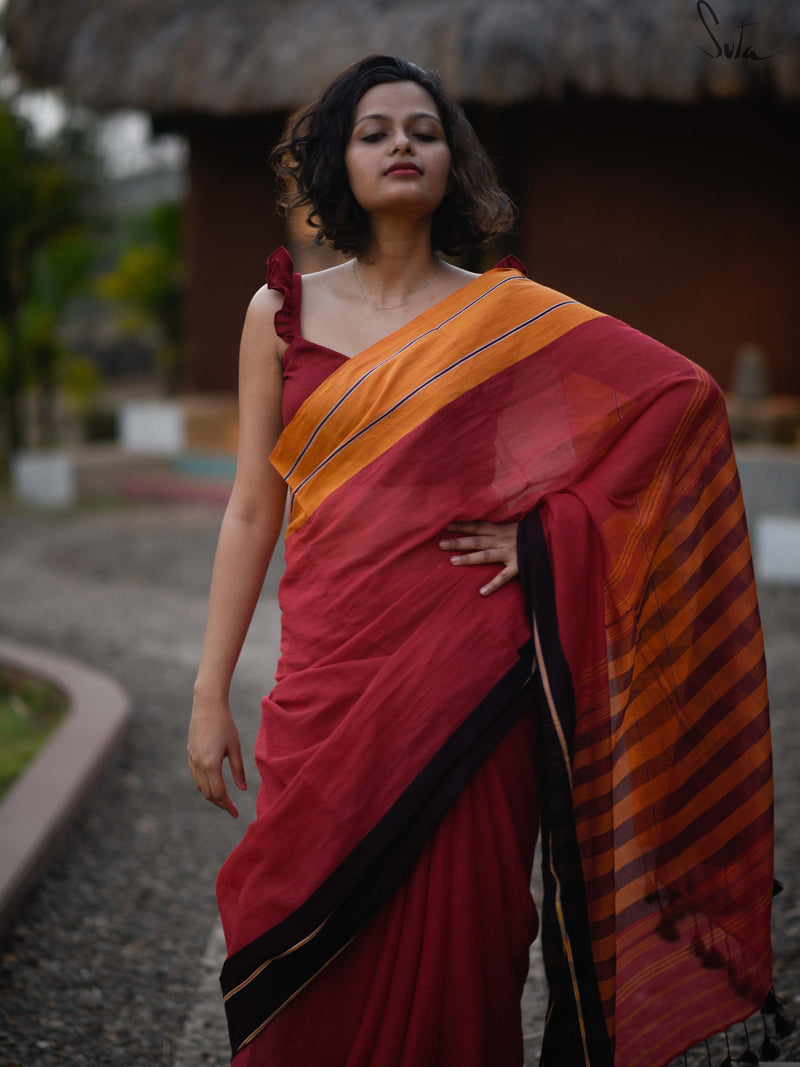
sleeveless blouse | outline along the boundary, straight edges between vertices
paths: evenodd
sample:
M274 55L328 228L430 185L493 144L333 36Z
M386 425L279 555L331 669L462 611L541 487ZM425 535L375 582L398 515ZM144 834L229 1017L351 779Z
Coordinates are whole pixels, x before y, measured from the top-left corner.
M284 296L282 307L275 314L276 333L288 344L283 356L283 388L281 409L283 425L287 426L305 400L331 374L350 357L331 348L309 341L301 335L301 321L302 276L294 271L293 261L287 249L281 246L270 255L267 262L267 283L269 288L279 290ZM513 267L527 275L526 267L514 256L510 254L498 262L497 268Z

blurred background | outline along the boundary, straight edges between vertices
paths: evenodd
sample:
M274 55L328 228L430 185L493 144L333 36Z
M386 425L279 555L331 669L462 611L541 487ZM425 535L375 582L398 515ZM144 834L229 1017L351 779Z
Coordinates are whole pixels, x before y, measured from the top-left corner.
M184 770L183 744L217 528L235 469L237 351L243 315L274 247L286 244L302 272L330 265L332 254L316 248L302 218L278 218L268 156L292 110L309 101L346 64L371 52L390 52L435 69L464 105L520 214L514 232L462 265L479 271L514 252L533 278L658 338L710 371L726 393L762 593L777 728L784 722L777 753L779 856L790 871L800 864L794 827L800 815L795 730L800 627L800 6L788 0L576 0L461 0L159 0L0 0L0 633L76 657L116 677L131 694L134 717L112 773L95 793L7 932L0 958L0 1067L98 1063L185 1065L224 1062L215 975L221 949L214 924L213 873L243 829L201 806ZM248 753L277 652L276 563L234 683ZM800 995L800 902L789 887L782 915L783 969ZM533 1058L539 1026L532 1007L525 1044Z
M230 456L234 448L238 334L249 298L263 280L265 258L277 244L287 243L302 271L330 263L330 255L314 248L301 218L282 221L273 208L273 179L265 160L291 111L313 97L344 64L371 51L393 51L440 70L445 83L463 102L520 212L516 231L464 265L481 270L511 251L525 262L532 277L651 334L708 369L730 396L736 437L796 445L800 416L800 324L796 296L800 252L798 119L800 95L800 16L791 2L644 3L622 0L565 5L509 0L487 6L472 2L219 3L69 2L54 7L43 0L6 0L3 16L3 115L2 356L5 465L19 447L120 438L128 448L150 447ZM172 412L126 404L167 395L181 399ZM108 487L101 473L77 470L84 494Z

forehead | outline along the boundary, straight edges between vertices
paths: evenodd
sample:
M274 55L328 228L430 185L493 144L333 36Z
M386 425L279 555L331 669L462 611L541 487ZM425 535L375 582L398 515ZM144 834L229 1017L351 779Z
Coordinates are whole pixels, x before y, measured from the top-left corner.
M357 105L354 115L354 123L366 115L379 114L393 117L422 112L439 117L439 112L431 95L421 85L411 81L399 81L375 85L363 95Z

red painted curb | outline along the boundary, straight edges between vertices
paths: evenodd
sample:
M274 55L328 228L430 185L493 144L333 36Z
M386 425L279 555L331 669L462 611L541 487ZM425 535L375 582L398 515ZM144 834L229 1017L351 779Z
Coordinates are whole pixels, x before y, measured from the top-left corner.
M72 706L66 718L0 802L0 935L4 932L25 896L59 847L64 833L78 813L87 796L103 774L120 745L131 711L130 700L124 690L111 678L72 659L0 638L0 660L53 682L67 693Z

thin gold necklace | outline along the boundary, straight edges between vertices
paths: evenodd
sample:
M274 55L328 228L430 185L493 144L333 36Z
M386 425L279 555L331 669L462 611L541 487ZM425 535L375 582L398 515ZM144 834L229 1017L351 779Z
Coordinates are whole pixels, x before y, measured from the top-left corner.
M363 298L373 309L378 311L394 309L407 305L421 295L431 282L439 264L438 257L434 257L434 261L432 269L429 275L420 288L410 297L398 303L390 305L375 305L366 294L360 281L356 267L357 259L353 258L353 271L356 282Z

